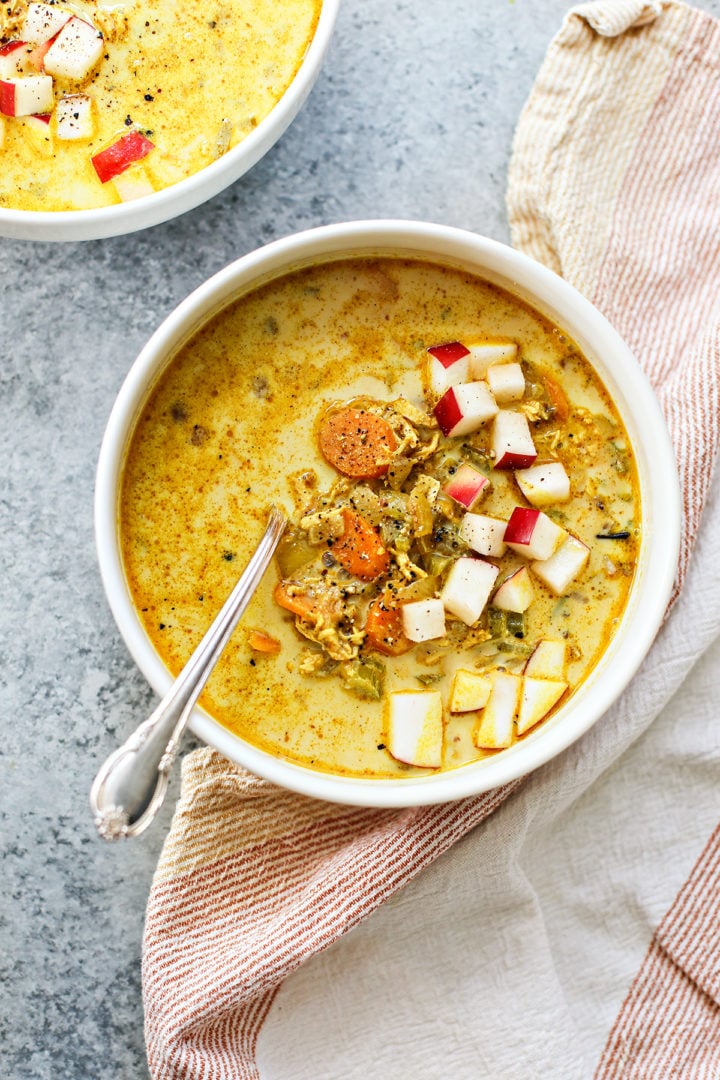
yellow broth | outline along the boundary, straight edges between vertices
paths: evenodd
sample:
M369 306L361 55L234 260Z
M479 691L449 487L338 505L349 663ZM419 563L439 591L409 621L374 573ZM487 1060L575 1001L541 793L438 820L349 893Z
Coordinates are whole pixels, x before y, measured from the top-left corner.
M362 395L389 401L401 395L424 407L422 372L427 348L443 341L501 335L517 340L524 365L550 373L563 387L572 408L566 424L542 425L533 432L539 453L562 460L571 479L571 496L555 519L591 547L589 564L560 599L537 581L525 640L499 654L490 641L444 660L445 679L439 685L446 703L454 669L521 671L532 643L542 637L567 640L569 694L583 681L606 647L623 610L632 581L639 540L639 501L634 461L619 416L598 376L566 335L529 306L491 284L460 270L419 261L386 258L335 262L289 274L237 300L205 325L175 356L155 386L135 428L124 469L119 509L121 546L128 583L145 631L169 669L177 674L226 597L263 530L269 504L277 502L299 517L298 479L313 470L320 490L328 488L338 474L320 458L315 435L315 419L331 403ZM272 566L209 683L201 703L212 716L240 737L283 758L331 772L374 777L412 776L422 771L399 763L388 754L383 701L363 701L346 690L339 679L302 675L297 668L307 642L271 597L280 573ZM444 769L488 756L472 744L473 714L449 715L445 708ZM420 647L396 659L388 656L385 691L422 688L417 676L428 674L427 651ZM515 505L527 505L510 473L498 471L476 512L506 519ZM281 641L280 654L267 657L249 648L248 631L260 628ZM510 551L499 560L500 580L526 560ZM624 540L596 540L596 534L623 529L631 534Z
M91 139L76 142L59 139L53 119L46 127L29 118L4 118L4 144L0 150L0 206L21 210L48 211L87 209L121 201L112 181L101 183L89 159L130 130L141 130L156 147L130 170L159 191L199 171L225 150L238 144L266 117L294 79L316 29L322 0L244 0L241 6L229 0L214 0L209 5L181 4L174 0L125 0L111 5L74 0L65 6L93 22L105 35L105 53L93 75L81 86L55 79L55 103L62 93L79 91L92 97L95 129ZM1 41L20 37L16 19L4 25L0 15ZM26 9L26 4L14 4L7 11Z

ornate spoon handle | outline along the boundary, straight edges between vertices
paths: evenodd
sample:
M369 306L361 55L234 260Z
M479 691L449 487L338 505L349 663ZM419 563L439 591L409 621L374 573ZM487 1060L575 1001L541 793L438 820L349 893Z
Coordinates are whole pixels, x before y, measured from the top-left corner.
M233 590L182 671L151 716L142 723L121 747L112 753L98 772L90 792L90 802L99 834L103 839L112 840L139 835L149 825L163 801L171 768L182 736L196 701L269 564L286 525L285 516L273 507L264 535Z

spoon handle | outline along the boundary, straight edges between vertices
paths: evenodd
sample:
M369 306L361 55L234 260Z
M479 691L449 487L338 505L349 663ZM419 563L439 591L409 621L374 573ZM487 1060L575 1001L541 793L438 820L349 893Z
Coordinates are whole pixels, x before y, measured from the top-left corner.
M273 507L263 537L228 598L180 674L152 714L133 733L122 746L112 753L98 772L90 792L90 802L98 832L103 839L112 840L139 835L151 822L164 799L170 772L180 741L195 704L230 637L268 566L286 525L286 518Z

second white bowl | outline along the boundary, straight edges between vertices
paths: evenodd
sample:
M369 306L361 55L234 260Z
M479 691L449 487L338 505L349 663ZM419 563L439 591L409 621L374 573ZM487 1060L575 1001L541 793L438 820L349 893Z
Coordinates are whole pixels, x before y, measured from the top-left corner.
M84 210L50 212L17 210L0 207L0 235L11 238L44 241L77 241L98 239L129 233L161 223L193 209L225 189L257 163L286 130L305 101L318 75L333 32L340 0L324 0L314 36L295 78L270 112L248 136L222 156L198 172L175 184L133 201Z

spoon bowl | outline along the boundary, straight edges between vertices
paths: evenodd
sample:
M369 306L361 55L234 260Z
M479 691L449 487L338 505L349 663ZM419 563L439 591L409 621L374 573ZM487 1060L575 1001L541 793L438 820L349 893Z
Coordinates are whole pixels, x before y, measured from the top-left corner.
M272 508L265 533L231 593L180 674L151 716L143 722L121 747L112 753L100 770L91 788L90 801L99 835L106 840L115 840L138 835L148 827L164 800L170 772L183 734L198 698L270 562L287 523L285 515L276 508Z

